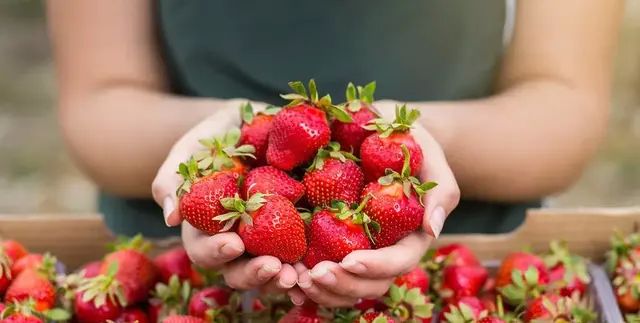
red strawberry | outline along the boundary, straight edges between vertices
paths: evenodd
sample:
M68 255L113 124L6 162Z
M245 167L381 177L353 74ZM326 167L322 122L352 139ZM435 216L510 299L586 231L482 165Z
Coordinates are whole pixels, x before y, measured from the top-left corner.
M288 199L293 203L295 203L304 195L305 191L304 185L292 178L285 172L271 166L263 166L251 170L247 175L243 182L241 192L244 198L251 196L256 193L271 194L275 194L280 195Z
M426 271L417 265L414 269L407 273L399 276L395 278L394 284L400 286L406 286L408 289L419 288L423 294L427 294L429 290L429 277Z
M187 304L191 295L191 287L188 281L182 282L177 275L172 275L167 284L163 283L156 284L155 289L152 293L152 298L149 300L148 315L150 322L158 322L163 318L172 314L185 313L186 311Z
M507 302L513 305L521 304L531 297L539 294L541 289L548 283L549 279L547 270L541 258L530 253L522 252L516 252L507 256L503 261L496 276L496 286Z
M435 262L440 263L444 263L444 266L481 266L480 262L469 248L461 244L455 243L437 248L433 258Z
M230 289L223 287L209 287L193 294L188 306L188 314L192 316L199 317L205 319L213 319L220 312L229 305L232 292ZM237 307L231 311L236 312Z
M481 301L476 296L469 296L467 297L463 297L445 306L441 314L441 321L448 322L474 322L487 315L487 311Z
M427 296L421 293L420 288L415 288L409 289L405 286L399 286L392 284L388 292L388 297L385 298L385 303L388 307L388 311L392 316L397 318L402 322L431 322L432 312L434 305L428 301Z
M306 302L300 306L296 306L289 310L277 323L319 323L328 322L328 320L320 315L318 305L312 302Z
M102 266L102 262L100 261L95 261L84 265L80 270L81 273L82 271L82 276L85 278L91 278L99 275Z
M612 282L618 303L623 311L628 313L640 311L640 283L637 278L640 274L640 257L636 255L629 255L631 256L621 258L612 276Z
M233 128L221 137L207 138L199 141L206 149L198 152L193 155L198 164L198 167L204 175L220 171L228 171L235 175L237 178L246 174L248 168L242 160L248 158L255 159L254 153L256 149L251 145L244 145L238 146L241 133L239 128Z
M307 246L304 223L291 201L279 195L266 195L258 192L245 201L239 198L238 194L233 198L222 198L221 203L230 212L214 218L220 221L227 221L233 225L237 219L241 219L237 231L245 246L245 250L249 253L256 256L269 255L276 257L284 263L294 263L300 260L306 252Z
M124 291L125 298L129 304L134 304L147 299L149 293L157 281L157 269L151 260L147 257L145 253L150 247L149 243L144 240L140 234L116 246L116 250L105 257L101 269L101 273L104 274L108 273L113 264L118 264L115 279L121 284Z
M54 307L56 299L56 292L55 287L52 282L55 277L55 268L57 261L55 258L47 254L43 259L41 265L34 268L26 268L15 277L6 292L4 301L9 302L22 301L31 299L35 302L34 307L36 311L45 311Z
M46 321L44 320L57 322L62 321L67 321L70 317L69 313L64 310L58 308L42 312L35 309L35 302L32 300L26 300L21 302L13 302L5 306L0 303L0 322L5 323L42 323Z
M561 297L555 294L547 294L536 298L529 303L524 313L523 318L525 322L553 321L554 322L595 322L596 316L579 298Z
M327 260L334 262L339 262L348 254L355 250L364 249L371 249L370 235L367 226L371 224L369 217L361 211L369 200L368 195L356 210L352 210L343 202L338 201L334 202L332 208L319 211L313 216L310 229L309 255L303 258L303 262L308 268L312 268L319 262Z
M0 315L2 312L6 307L1 301L0 304Z
M154 263L158 270L161 281L166 284L172 276L176 275L181 281L189 281L192 287L200 287L203 283L203 276L194 267L189 258L184 247L180 246L164 252L154 258Z
M80 322L93 323L100 323L117 319L122 313L124 308L127 304L127 300L125 294L122 284L116 279L116 275L119 270L119 265L115 263L111 263L107 272L92 278L88 278L83 280L76 294L74 304L74 310L76 317Z
M423 156L422 150L410 133L411 124L419 118L420 114L418 110L411 110L409 113L405 104L401 107L396 107L396 118L392 123L388 123L381 119L375 119L365 128L369 130L376 130L380 133L371 135L364 140L360 149L360 157L362 161L362 165L365 175L367 181L374 181L385 175L388 168L396 172L401 172L404 160L404 150L400 147L404 146L408 149L410 157L410 175L414 176L418 174L422 166Z
M369 312L362 315L353 322L356 323L394 323L396 322L393 318L386 314L381 312Z
M380 248L395 244L398 241L421 227L425 210L422 204L422 198L426 191L436 186L434 182L421 183L418 179L409 175L409 153L404 145L405 161L401 174L391 172L377 181L370 183L364 188L362 196L372 195L372 199L366 204L365 213L370 216L372 220L378 223L381 228L379 232L373 234L374 241L376 248Z
M358 202L364 183L364 175L362 171L355 161L357 158L349 153L340 151L340 144L336 143L331 143L325 148L319 149L316 157L312 165L308 168L303 180L307 195L307 199L312 206L317 207L323 207L330 206L333 201L337 200L342 201L350 205Z
M18 242L14 240L4 240L0 245L0 249L3 249L6 254L11 261L15 262L19 259L27 255L28 252L24 246Z
M544 259L546 265L549 270L549 285L554 289L559 291L560 296L571 296L574 292L581 296L585 293L587 286L590 282L590 278L587 272L585 260L579 256L571 254L567 248L566 243L562 243L557 241L550 242L550 253Z
M492 316L488 316L476 321L479 323L505 323L507 322L498 317Z
M280 111L280 108L272 106L268 106L264 111L254 114L253 108L249 102L241 106L241 115L243 122L241 130L241 134L239 144L244 145L252 145L255 149L254 155L256 159L250 159L246 161L253 165L266 165L266 154L268 143L268 137L273 123L274 115Z
M10 268L13 261L5 254L3 249L0 248L0 295L3 295L6 290L9 286L12 280L12 273Z
M383 311L387 310L387 307L385 303L378 299L360 299L354 306L354 308L362 312L366 312L369 310L379 311Z
M209 323L206 320L196 317L184 315L171 315L162 320L162 323Z
M439 292L446 301L450 301L468 296L476 296L480 291L486 282L488 275L487 270L481 266L449 266L444 268L442 284Z
M217 221L213 219L226 212L219 200L226 197L231 197L238 193L237 178L227 172L216 172L203 176L195 160L191 159L185 164L180 164L179 169L179 173L184 177L184 182L178 190L178 195L180 198L179 207L179 211L184 219L197 229L211 235L222 231L226 231L230 229L229 222Z
M282 170L289 171L313 158L318 149L328 144L330 140L330 131L327 119L327 113L344 122L350 122L351 118L345 111L331 104L330 95L319 98L315 82L313 79L309 83L309 96L302 82L290 82L289 85L295 93L281 96L285 99L293 101L275 116L269 136L269 141L267 151L267 160L269 164Z
M361 145L364 139L376 131L363 129L368 123L378 117L371 106L373 102L373 95L376 85L375 81L368 84L364 87L358 86L357 89L358 94L356 97L356 88L353 83L349 83L347 88L346 95L347 103L345 107L347 111L351 116L353 122L347 123L341 122L337 120L332 123L331 131L333 140L337 141L345 150L355 154L359 154Z
M139 308L134 307L125 309L115 321L115 323L147 323L151 322L144 311Z
M14 262L11 268L12 274L14 277L24 270L30 268L35 268L39 267L42 263L44 258L42 254L28 254Z
M7 317L0 322L5 323L42 323L45 322L41 319L35 316L22 314L12 314Z

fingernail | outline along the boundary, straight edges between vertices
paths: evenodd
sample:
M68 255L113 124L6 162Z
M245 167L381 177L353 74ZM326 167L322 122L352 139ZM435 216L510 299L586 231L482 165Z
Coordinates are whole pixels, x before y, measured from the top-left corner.
M434 210L430 216L429 221L430 226L434 237L438 238L440 234L443 227L446 216L444 209L439 206L434 209Z
M226 244L221 247L221 252L224 256L231 257L236 256L241 253L243 252L243 250L232 244Z
M168 196L163 200L163 214L166 226L172 226L168 223L168 219L171 213L175 210L175 206L173 198L174 197Z
M335 285L336 281L336 275L325 267L321 267L315 269L311 271L310 275L312 279L316 280L326 285Z
M351 259L346 259L341 262L340 265L346 270L353 273L358 274L362 273L366 271L366 267L361 263Z
M305 289L310 288L312 284L311 282L310 275L311 275L310 270L308 274L309 275L304 275L298 282L298 286L301 288Z
M289 295L290 298L292 303L297 306L299 306L303 305L304 301L304 298L298 295L293 294L295 295Z
M296 281L286 281L281 279L280 281L279 279L279 284L281 288L289 289L296 285Z
M272 276L280 271L280 268L275 267L267 265L263 265L258 271L257 276L258 274L258 278L265 279L272 277Z

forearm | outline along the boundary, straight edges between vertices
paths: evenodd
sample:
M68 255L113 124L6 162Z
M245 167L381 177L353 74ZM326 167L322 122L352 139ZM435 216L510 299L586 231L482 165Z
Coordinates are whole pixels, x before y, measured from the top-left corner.
M576 179L597 147L606 130L608 95L591 95L561 82L541 79L520 83L494 96L483 99L460 102L417 103L422 112L422 122L442 145L461 188L464 197L500 201L514 201L538 198L564 189Z
M112 86L83 95L71 96L71 99L63 99L60 103L59 115L64 136L70 151L78 163L101 188L116 194L133 197L147 197L151 195L151 183L158 168L177 139L189 129L224 104L224 100L179 97L132 86Z

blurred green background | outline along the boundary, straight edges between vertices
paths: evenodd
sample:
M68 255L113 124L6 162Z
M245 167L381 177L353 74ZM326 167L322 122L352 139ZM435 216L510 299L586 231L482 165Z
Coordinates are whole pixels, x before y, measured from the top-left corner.
M73 164L67 155L56 123L55 98L55 83L42 3L37 1L0 0L0 213L82 212L95 210L95 186ZM640 204L640 0L627 0L623 25L621 31L619 52L616 61L613 106L608 137L596 158L576 185L568 191L550 199L550 204L557 206L623 206Z

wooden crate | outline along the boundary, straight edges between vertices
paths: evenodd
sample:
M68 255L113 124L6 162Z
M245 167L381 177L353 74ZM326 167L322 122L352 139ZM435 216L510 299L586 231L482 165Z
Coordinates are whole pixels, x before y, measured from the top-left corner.
M499 259L511 251L529 247L534 251L541 251L546 249L549 241L553 239L562 239L568 242L571 250L597 261L601 260L604 253L608 248L611 235L617 230L624 234L636 231L640 222L640 207L636 208L595 208L573 209L535 209L529 210L524 224L514 232L494 235L478 234L444 235L435 243L439 245L456 242L465 243L483 259ZM0 215L0 238L20 240L33 252L50 251L70 267L74 268L84 263L98 258L105 253L105 244L112 241L114 237L103 224L98 214L52 215ZM175 240L159 243L159 250L180 242Z

